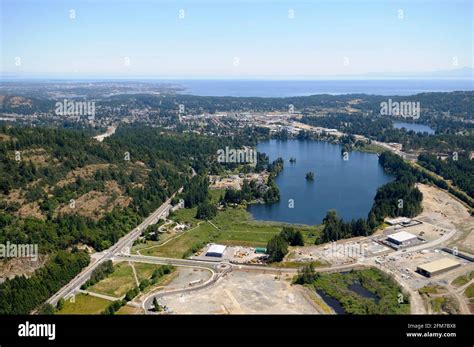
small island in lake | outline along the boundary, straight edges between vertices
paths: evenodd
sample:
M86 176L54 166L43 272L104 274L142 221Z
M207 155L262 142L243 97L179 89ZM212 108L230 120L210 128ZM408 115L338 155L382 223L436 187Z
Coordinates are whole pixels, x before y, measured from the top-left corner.
M314 179L314 172L310 171L311 172L307 172L306 175L306 180L311 181L315 180Z

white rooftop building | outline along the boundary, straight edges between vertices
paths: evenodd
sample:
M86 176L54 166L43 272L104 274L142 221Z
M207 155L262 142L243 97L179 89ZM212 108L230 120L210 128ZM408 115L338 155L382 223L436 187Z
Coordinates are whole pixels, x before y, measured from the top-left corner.
M206 253L206 256L218 257L222 257L223 256L226 249L226 246L223 245L213 244L208 249Z
M397 245L407 245L418 239L416 235L409 233L405 231L401 231L390 235L388 236L387 241L393 243Z

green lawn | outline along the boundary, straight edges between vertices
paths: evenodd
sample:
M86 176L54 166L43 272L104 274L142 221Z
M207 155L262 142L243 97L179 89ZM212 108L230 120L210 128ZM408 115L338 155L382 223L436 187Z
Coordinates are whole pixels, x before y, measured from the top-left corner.
M223 211L219 211L217 216L210 221L218 228L218 230L208 222L204 222L194 229L185 233L162 246L140 251L144 255L150 255L157 256L181 258L189 253L191 248L211 242L221 243L226 245L257 246L265 246L270 239L276 234L280 232L285 223L256 221L252 219L250 213L243 207L232 208L230 207ZM314 244L316 237L320 230L320 227L313 227L302 225L295 227L302 231L306 244ZM196 208L191 209L183 209L178 211L173 218L181 221L185 220L196 225L198 221L194 217ZM214 193L215 197L221 194Z
M92 286L86 290L107 295L113 296L118 298L126 294L127 291L136 287L136 284L131 266L126 262L122 262L114 265L114 272L104 279Z
M110 303L110 301L103 299L84 294L79 294L75 296L75 303L70 302L70 300L66 300L63 307L60 311L56 312L56 314L100 314Z

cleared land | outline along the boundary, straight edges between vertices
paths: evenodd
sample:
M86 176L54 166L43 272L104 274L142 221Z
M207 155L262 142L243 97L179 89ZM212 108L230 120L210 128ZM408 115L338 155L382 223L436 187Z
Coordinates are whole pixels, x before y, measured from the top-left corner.
M455 229L459 231L458 234L450 245L452 247L457 246L460 251L465 251L474 254L474 219L470 214L468 209L458 200L446 192L442 190L429 185L419 184L418 186L423 195L423 212L416 218L422 221L449 229Z
M316 314L322 310L317 308L315 301L311 300L304 292L305 288L292 285L289 278L280 278L273 275L241 272L232 272L213 286L204 290L184 295L176 295L162 298L161 302L167 306L174 312L184 314L299 314Z

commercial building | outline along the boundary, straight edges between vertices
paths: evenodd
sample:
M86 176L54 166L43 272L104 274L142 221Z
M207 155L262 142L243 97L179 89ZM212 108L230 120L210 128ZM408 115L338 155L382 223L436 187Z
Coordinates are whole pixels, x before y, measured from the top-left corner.
M389 235L387 238L388 242L398 246L407 246L413 244L415 244L418 239L416 235L403 231Z
M417 272L427 277L432 277L437 275L451 270L460 266L460 263L450 258L444 258L417 266Z
M226 246L222 245L212 244L208 249L206 253L206 256L215 257L223 257L224 253L226 249Z
M397 217L399 218L388 219L384 220L390 225L396 225L403 224L407 224L411 222L411 219L406 217Z

